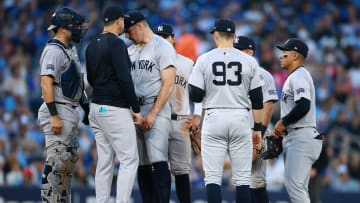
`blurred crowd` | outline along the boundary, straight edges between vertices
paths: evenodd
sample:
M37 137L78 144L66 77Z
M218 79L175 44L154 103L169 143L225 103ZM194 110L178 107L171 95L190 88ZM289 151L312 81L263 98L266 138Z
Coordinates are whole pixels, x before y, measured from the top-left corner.
M169 23L175 27L175 35L179 40L177 47L178 51L194 59L200 54L214 47L212 36L208 33L217 17L230 18L236 22L236 34L251 36L257 44L256 56L261 66L270 71L274 76L279 96L287 74L279 65L279 52L274 47L288 38L295 37L303 39L310 48L306 66L313 76L317 92L317 118L318 130L327 134L324 147L328 160L325 166L312 175L321 177L323 187L343 192L354 191L360 192L360 17L360 0L263 0L259 1L241 0L157 0L149 1L145 0L129 1L125 0L109 1L83 0L3 0L0 6L0 186L40 185L42 169L44 165L44 137L37 124L37 111L42 102L39 80L39 56L45 44L52 35L46 29L50 23L49 18L57 7L68 6L86 16L89 28L83 41L79 46L80 59L83 59L84 49L88 41L101 31L101 9L110 4L121 4L125 10L137 9L145 14L151 27L161 23ZM94 187L94 176L97 157L93 134L89 126L79 125L80 157L74 176L73 186ZM283 157L269 161L267 177L269 191L283 190ZM194 158L191 179L195 187L204 188L200 158ZM228 166L224 174L224 185L231 187L231 174ZM278 120L280 115L278 104L274 112L273 121ZM79 108L79 114L84 113Z

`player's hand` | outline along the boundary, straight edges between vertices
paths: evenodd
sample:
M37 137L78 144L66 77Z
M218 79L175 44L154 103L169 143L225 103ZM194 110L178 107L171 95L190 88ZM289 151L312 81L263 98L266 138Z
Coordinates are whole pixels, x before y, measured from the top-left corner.
M200 115L194 115L190 118L186 119L185 124L186 122L186 126L188 129L192 129L195 130L199 128L200 127L201 117Z
M148 130L152 128L155 122L157 115L157 114L151 111L146 115L144 116L143 121L141 125L141 127L144 131Z
M143 119L142 114L140 113L132 113L132 117L135 125L137 126L141 126Z
M285 133L286 129L285 125L283 124L282 120L279 120L275 125L275 126L271 134L277 137L283 137Z
M51 116L50 119L51 127L51 131L55 134L59 134L61 133L63 129L63 125L61 120L59 116L60 115L54 115L56 116Z

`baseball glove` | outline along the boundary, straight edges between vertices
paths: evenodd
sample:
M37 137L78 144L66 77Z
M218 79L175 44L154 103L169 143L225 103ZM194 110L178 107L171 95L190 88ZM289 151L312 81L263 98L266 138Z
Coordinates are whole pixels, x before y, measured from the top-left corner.
M272 135L265 137L265 150L261 155L261 157L263 160L276 158L277 157L281 154L283 150L282 145L282 138L277 137Z
M201 152L201 130L202 129L198 128L194 130L192 129L190 129L190 136L191 146L194 152L195 156L199 155Z

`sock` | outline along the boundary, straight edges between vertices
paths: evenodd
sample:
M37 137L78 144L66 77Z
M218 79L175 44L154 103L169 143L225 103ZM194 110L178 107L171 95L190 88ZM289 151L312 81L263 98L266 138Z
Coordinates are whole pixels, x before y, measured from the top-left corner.
M249 203L251 202L250 197L251 197L250 192L250 190L249 185L244 185L240 186L236 186L236 203Z
M48 183L47 177L50 172L52 171L52 167L49 165L45 165L45 166L42 176L42 184L44 184Z
M157 193L155 189L154 177L153 172L152 165L146 165L144 166L139 166L138 169L138 183L141 196L142 200L142 202L147 203L157 203L160 202L156 200L158 200Z
M220 203L222 202L222 198L221 189L220 185L214 184L207 184L206 186L206 190L208 203Z
M189 174L183 174L181 175L176 175L175 178L176 193L180 203L191 203L191 194L190 185Z
M153 163L154 170L154 174L156 179L155 183L158 194L159 198L160 196L160 200L159 202L163 203L167 203L170 201L171 181L171 176L169 168L167 162L155 162L157 163Z
M265 187L263 188L252 188L250 189L251 193L251 203L269 203L268 195Z

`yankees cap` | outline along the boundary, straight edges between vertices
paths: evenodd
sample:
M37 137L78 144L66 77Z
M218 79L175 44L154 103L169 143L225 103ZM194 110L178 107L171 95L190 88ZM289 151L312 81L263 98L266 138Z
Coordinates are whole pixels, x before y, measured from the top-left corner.
M145 17L141 12L137 11L133 11L129 12L124 15L125 17L125 31L126 31L132 26L141 21L146 19Z
M284 51L295 51L299 53L306 58L308 53L308 46L302 41L296 38L291 38L286 41L285 44L281 45L277 45L276 47L281 50Z
M251 38L244 36L238 36L235 40L233 44L236 49L242 50L246 49L250 49L255 51L255 43Z
M214 26L210 33L212 34L216 31L228 33L235 33L235 26L234 22L228 19L217 19L215 22Z
M113 21L121 17L124 17L124 13L122 8L118 6L110 6L106 8L105 9L103 15L103 20L104 22L108 22Z
M170 36L174 36L174 32L172 26L168 24L161 24L157 26L156 26L154 30L154 33L160 35Z

